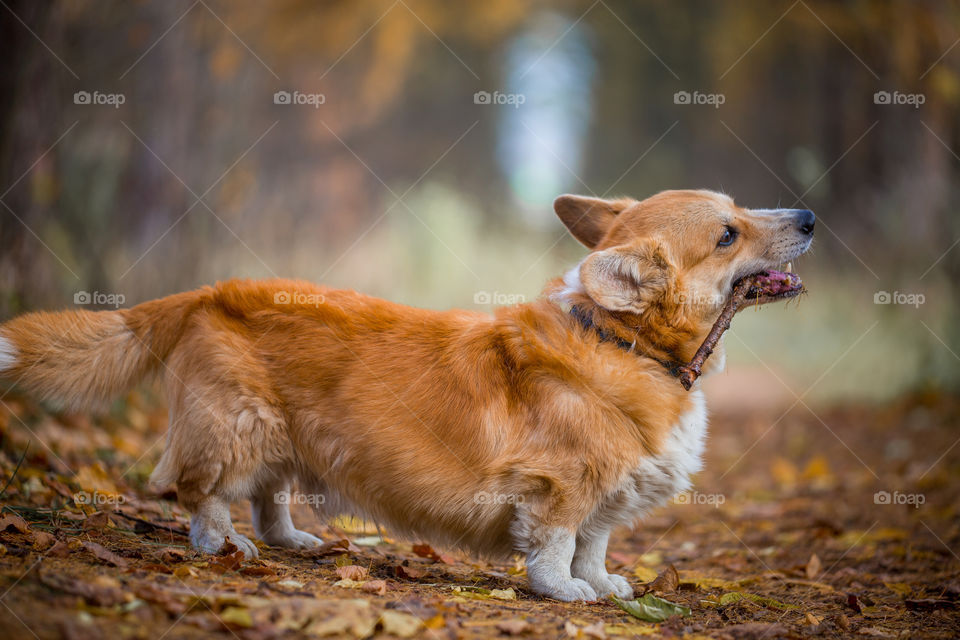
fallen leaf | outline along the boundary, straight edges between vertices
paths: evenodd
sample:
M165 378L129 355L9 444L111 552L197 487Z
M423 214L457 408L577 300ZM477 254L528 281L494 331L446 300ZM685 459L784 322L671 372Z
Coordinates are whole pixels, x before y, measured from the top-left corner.
M0 516L0 531L6 531L11 528L20 533L26 534L30 532L29 524L19 515L11 512L7 512Z
M165 547L153 552L152 557L160 561L161 562L170 564L180 562L184 560L186 556L186 551L182 549L171 547Z
M643 582L646 583L656 580L658 573L652 568L642 565L637 565L633 572L635 576Z
M245 559L244 553L233 543L227 538L218 553L220 554L210 559L208 566L211 571L218 574L224 574L231 571L235 571L239 569ZM227 553L223 553L226 549Z
M448 564L454 564L455 562L451 557L437 552L429 544L414 544L412 550L417 556L429 559L435 562L440 562Z
M398 565L394 568L394 572L397 577L403 579L415 580L423 577L427 573L423 570L403 565Z
M193 577L197 577L198 573L190 566L185 565L176 568L173 573L176 577L180 578Z
M33 547L38 550L44 550L51 547L57 543L57 540L55 536L45 531L33 530L31 534L34 541Z
M276 577L277 573L272 569L268 567L256 566L252 566L248 567L244 567L239 571L243 575L254 577Z
M807 612L805 615L805 619L807 623L813 626L819 625L822 621L822 619L811 613Z
M640 586L640 595L654 591L664 593L671 593L676 591L679 585L679 576L675 567L671 564L653 580L646 584Z
M342 539L324 543L318 546L300 551L301 555L308 557L314 557L318 558L342 553L350 548L350 542L346 539Z
M357 565L349 565L336 568L336 575L342 579L357 581L363 580L368 574L368 569Z
M615 596L611 596L614 602L622 609L636 618L650 622L660 622L674 615L684 617L689 616L691 612L690 608L657 597L651 594L646 594L640 598L628 601L623 600Z
M69 546L65 543L61 541L57 541L47 552L46 555L50 557L64 558L68 556L70 552Z
M871 637L884 638L892 638L897 637L895 633L875 627L862 627L857 630L857 634Z
M362 584L361 590L378 595L385 595L387 590L387 582L384 580L372 580Z
M382 612L380 616L380 622L383 632L387 634L403 638L415 636L423 625L423 622L418 618L412 615L405 613L387 609Z
M99 511L90 515L83 521L81 525L83 529L92 530L97 530L107 528L110 524L109 514L104 511Z
M108 564L121 568L126 568L129 563L126 559L119 556L113 552L98 544L90 541L83 541L82 546L100 560Z
M808 579L813 579L820 573L822 564L820 559L814 552L811 556L805 568L805 572Z
M245 608L234 606L228 606L218 616L226 625L247 628L253 627L253 620L250 611Z

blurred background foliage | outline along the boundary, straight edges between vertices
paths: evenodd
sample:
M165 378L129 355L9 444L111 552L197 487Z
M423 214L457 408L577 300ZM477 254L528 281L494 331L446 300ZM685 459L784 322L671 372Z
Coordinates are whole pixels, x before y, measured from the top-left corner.
M0 70L0 318L30 309L72 307L76 291L119 293L130 304L231 277L298 277L421 306L489 309L483 292L535 298L547 279L560 274L585 254L555 220L550 203L561 192L642 197L670 187L725 190L747 207L808 206L820 217L815 250L796 265L811 292L797 307L742 314L728 340L730 372L711 383L721 402L878 399L916 390L955 389L960 379L960 332L956 282L960 274L960 45L960 4L953 2L840 1L673 2L492 0L454 3L440 0L240 1L6 0L0 19L6 62ZM878 291L924 294L922 306L873 304ZM74 104L77 91L123 94L122 106ZM323 105L274 104L276 91L323 94ZM923 94L923 105L876 104L877 91ZM676 92L723 95L720 107L675 103ZM477 91L523 96L521 105L475 103Z

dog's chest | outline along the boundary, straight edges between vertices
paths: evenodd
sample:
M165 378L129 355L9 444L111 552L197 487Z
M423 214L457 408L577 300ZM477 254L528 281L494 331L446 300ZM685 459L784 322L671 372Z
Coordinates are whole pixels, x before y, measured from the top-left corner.
M642 458L624 480L604 506L605 516L627 524L631 523L655 507L663 504L675 495L690 488L690 476L700 470L702 465L701 457L703 452L707 428L707 418L705 402L702 391L698 389L691 393L692 407L680 417L668 437L661 452L657 455Z

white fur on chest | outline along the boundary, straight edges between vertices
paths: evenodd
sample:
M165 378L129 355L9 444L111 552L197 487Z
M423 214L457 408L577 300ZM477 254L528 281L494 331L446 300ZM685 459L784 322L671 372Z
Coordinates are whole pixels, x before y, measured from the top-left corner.
M596 519L610 526L633 523L652 509L665 503L676 494L686 491L690 486L690 477L702 468L702 457L707 429L707 416L704 395L699 388L690 393L692 407L680 417L668 436L659 455L643 457L617 490L613 492L595 514Z

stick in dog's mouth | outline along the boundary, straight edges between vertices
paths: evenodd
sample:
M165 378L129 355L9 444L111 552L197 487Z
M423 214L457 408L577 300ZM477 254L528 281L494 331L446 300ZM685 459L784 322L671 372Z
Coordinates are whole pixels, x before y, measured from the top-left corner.
M689 363L679 368L679 380L685 389L689 391L694 381L701 375L701 368L718 343L721 336L730 326L731 320L738 310L746 303L762 304L794 297L804 291L803 283L797 275L788 271L766 270L740 279L734 284L732 294L707 336Z

